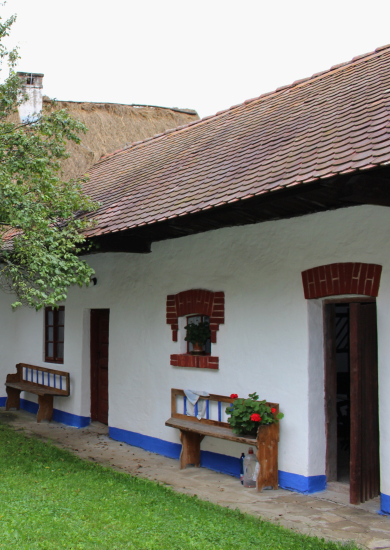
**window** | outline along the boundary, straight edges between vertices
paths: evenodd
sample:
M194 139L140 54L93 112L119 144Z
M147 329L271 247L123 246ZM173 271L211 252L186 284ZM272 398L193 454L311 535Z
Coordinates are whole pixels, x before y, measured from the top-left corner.
M189 315L191 316L187 316L187 324L193 324L191 323L198 324L199 322L206 323L210 323L210 317L206 315ZM204 353L207 355L211 355L211 339L209 338L206 342L204 346L203 345ZM193 351L193 345L191 342L187 342L187 353L189 353Z
M191 289L167 296L166 307L166 323L171 326L172 334L172 340L177 343L180 339L178 353L170 355L170 365L177 367L185 367L211 369L219 369L219 357L211 355L211 345L217 343L217 334L220 324L223 324L225 319L225 296L223 291L214 292L209 290L201 289ZM208 321L210 325L211 338L205 345L204 350L204 354L195 355L191 354L192 346L185 346L183 331L184 326L192 323L192 322Z
M64 357L64 321L65 315L64 306L62 306L57 309L52 309L50 306L45 309L45 362L63 363Z

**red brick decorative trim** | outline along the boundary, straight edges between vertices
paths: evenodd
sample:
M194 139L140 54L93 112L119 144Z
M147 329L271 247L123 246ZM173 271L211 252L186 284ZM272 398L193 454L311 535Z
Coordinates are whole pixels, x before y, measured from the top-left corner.
M178 318L184 316L193 314L208 315L210 318L211 342L215 344L217 340L216 334L219 329L219 325L224 323L224 313L225 307L224 292L215 292L199 289L194 289L181 292L175 295L168 295L166 305L166 322L171 325L172 333L172 340L177 342Z
M187 367L197 368L218 369L219 367L219 358L214 356L194 356L190 354L175 354L170 356L170 363L172 366Z
M313 268L302 272L302 278L305 298L308 299L347 294L355 294L373 297L377 297L379 289L382 266L374 264L356 263L334 263Z

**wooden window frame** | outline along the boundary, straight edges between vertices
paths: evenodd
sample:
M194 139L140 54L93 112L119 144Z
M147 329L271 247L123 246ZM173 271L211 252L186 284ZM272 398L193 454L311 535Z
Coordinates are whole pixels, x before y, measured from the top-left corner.
M64 306L60 306L57 310L50 307L45 307L45 341L44 343L45 347L44 352L45 358L45 362L61 364L65 363L64 362L64 357L58 357L58 352L57 345L62 343L64 346L64 339L59 341L58 336L58 328L65 327L65 313L64 314L64 324L59 324L58 320L60 311L66 312ZM53 356L48 356L48 344L53 343ZM53 312L53 323L52 325L48 323L48 316L49 312ZM49 340L48 337L49 328L53 328L53 340Z

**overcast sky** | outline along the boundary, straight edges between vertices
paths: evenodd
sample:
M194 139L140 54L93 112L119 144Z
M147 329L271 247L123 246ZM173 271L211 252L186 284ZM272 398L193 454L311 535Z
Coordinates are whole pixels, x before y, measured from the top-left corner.
M0 8L3 17L15 12L18 18L11 35L11 42L20 46L21 59L18 70L44 73L44 93L53 98L64 100L144 104L193 108L203 117L322 70L383 45L390 43L390 0L328 0L324 1L304 0L270 2L266 0L142 0L8 0L6 6Z

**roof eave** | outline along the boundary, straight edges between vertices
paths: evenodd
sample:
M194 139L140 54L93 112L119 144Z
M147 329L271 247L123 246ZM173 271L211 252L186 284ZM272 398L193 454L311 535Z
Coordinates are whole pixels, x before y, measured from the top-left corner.
M90 241L99 245L95 252L121 252L146 253L151 251L151 243L195 234L223 228L291 218L336 209L366 204L390 206L390 167L366 170L319 180L313 182L280 189L257 196L250 197L220 206L163 220L121 231L111 231L90 237Z

